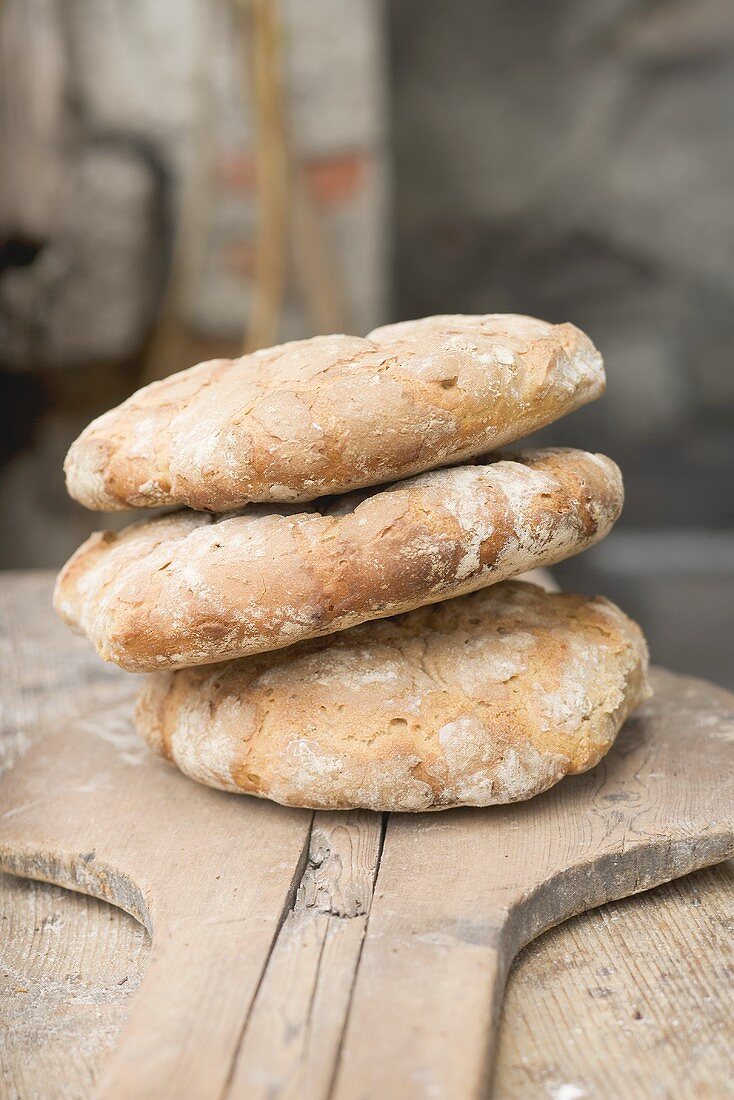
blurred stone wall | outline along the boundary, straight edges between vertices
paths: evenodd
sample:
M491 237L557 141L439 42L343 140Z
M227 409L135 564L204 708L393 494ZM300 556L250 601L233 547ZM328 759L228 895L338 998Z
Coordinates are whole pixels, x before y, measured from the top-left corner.
M622 464L627 484L627 508L617 531L606 543L558 571L562 583L608 593L644 621L656 659L734 683L734 534L734 5L728 0L469 0L449 6L440 0L406 0L392 7L396 244L396 317L443 312L524 311L557 321L572 320L589 332L605 355L609 390L604 400L543 432L542 439L606 451Z
M366 331L385 319L388 284L387 135L384 20L379 0L273 0L269 5L230 0L3 0L0 4L0 389L0 405L12 410L12 426L0 440L0 509L5 517L0 545L0 567L59 565L90 531L112 521L77 508L65 495L61 467L66 448L85 423L147 382L205 359L240 354L253 314L263 200L257 185L263 144L277 156L285 199L276 219L282 227L283 296L267 344L326 331ZM282 119L262 140L252 80L255 32L264 11L272 13L273 35L265 41L267 69L279 91L268 93L268 117ZM262 188L270 204L273 187Z
M5 366L32 369L121 362L140 351L157 309L172 257L182 269L179 311L197 333L240 341L251 307L255 240L259 215L256 191L256 128L251 91L251 23L235 0L4 0L0 55L3 62L0 150L5 168L0 183L0 236L34 242L40 251L23 264L6 261L0 273L0 356ZM369 329L384 316L386 296L384 41L376 0L272 0L278 23L276 70L283 87L285 140L295 168L302 170L338 285L343 325L354 331ZM291 269L279 338L309 335L315 327Z

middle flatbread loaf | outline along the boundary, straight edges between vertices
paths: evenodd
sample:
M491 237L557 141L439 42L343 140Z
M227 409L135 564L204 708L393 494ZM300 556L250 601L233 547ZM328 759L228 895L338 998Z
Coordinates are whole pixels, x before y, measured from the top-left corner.
M221 517L184 510L131 525L119 535L108 532L93 534L68 562L57 579L55 609L74 628L87 634L102 657L135 672L171 669L219 661L275 649L478 589L538 566L551 565L576 553L606 535L621 511L624 493L619 468L607 457L569 449L537 449L509 457L491 456L481 465L459 466L423 474L390 487L321 501L318 508L289 512L258 505Z

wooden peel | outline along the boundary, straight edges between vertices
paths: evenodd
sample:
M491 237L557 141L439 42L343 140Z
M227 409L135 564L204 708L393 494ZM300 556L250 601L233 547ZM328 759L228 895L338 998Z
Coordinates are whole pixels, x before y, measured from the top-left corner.
M310 813L200 788L150 755L131 730L128 701L94 711L41 740L0 782L0 865L7 870L99 896L133 913L153 934L152 960L100 1090L105 1098L146 1097L475 1097L483 1095L491 1070L494 1036L506 974L516 952L542 931L576 913L724 859L734 852L734 695L702 682L657 670L654 698L628 722L612 752L598 767L527 803L508 807L418 815Z

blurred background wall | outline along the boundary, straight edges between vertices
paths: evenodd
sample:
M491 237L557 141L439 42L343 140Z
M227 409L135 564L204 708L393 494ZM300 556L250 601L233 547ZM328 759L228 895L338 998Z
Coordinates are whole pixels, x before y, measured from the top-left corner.
M89 419L147 381L208 357L239 354L240 348L337 329L362 333L381 321L440 312L527 311L555 321L572 320L590 333L605 355L610 383L606 399L541 433L545 440L607 451L623 466L629 496L623 521L605 543L556 570L563 586L606 593L643 622L659 662L734 684L734 362L734 7L729 0L467 0L403 0L391 5L361 0L3 0L0 16L0 399L5 424L0 446L1 567L58 565L88 531L106 521L73 506L64 495L60 464L69 442Z
M604 399L542 432L542 439L604 451L621 463L628 497L622 521L604 543L555 570L561 585L607 594L644 623L656 661L734 684L734 91L734 5L728 0L466 0L449 6L438 0L405 0L392 8L395 194L395 313L403 317L449 311L521 311L557 321L570 319L589 332L605 356L609 389Z

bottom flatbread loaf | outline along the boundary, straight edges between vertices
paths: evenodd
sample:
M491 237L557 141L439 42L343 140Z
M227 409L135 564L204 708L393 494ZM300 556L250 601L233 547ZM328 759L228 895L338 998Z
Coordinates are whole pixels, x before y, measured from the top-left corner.
M215 787L269 798L285 805L331 809L364 808L386 811L422 811L513 802L535 796L565 776L590 769L605 755L628 714L647 693L647 648L639 627L606 599L546 592L530 583L506 582L469 595L271 653L149 676L136 712L138 729L151 745L193 779Z

